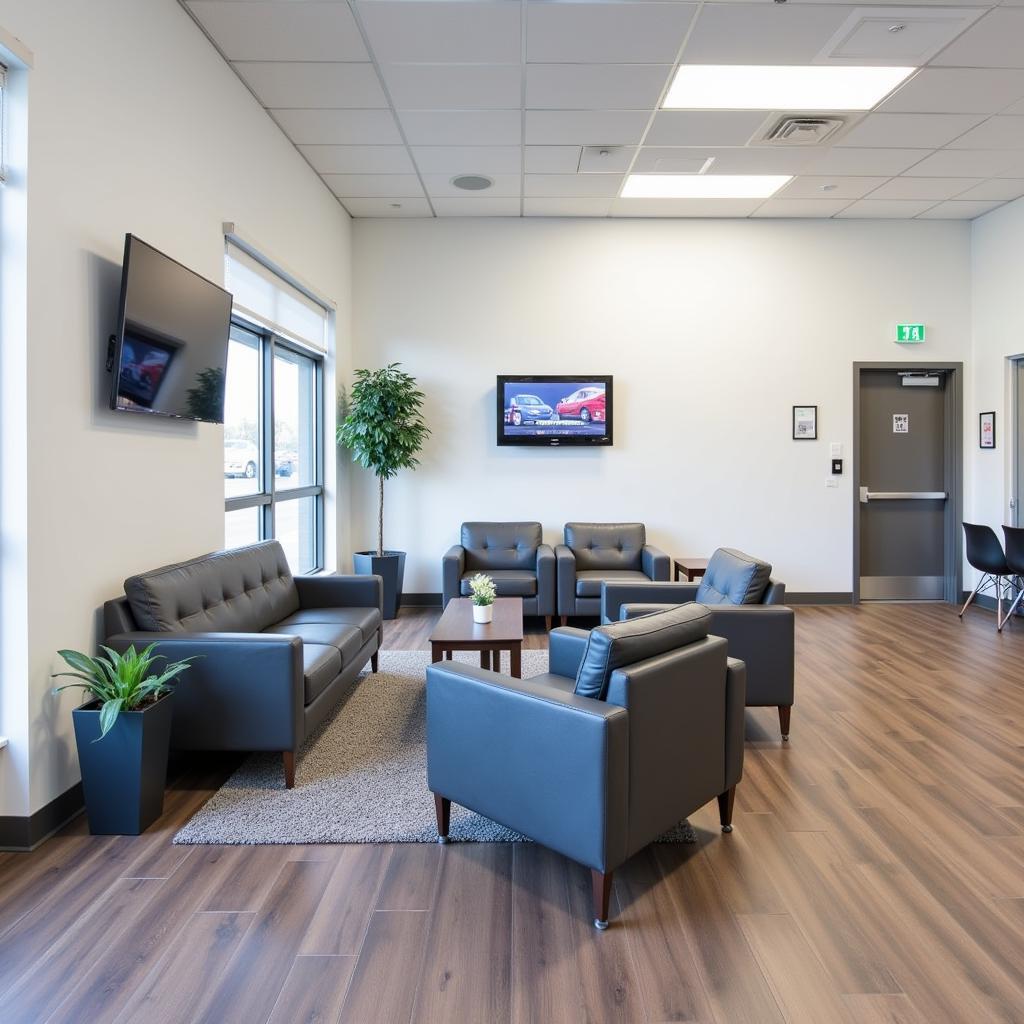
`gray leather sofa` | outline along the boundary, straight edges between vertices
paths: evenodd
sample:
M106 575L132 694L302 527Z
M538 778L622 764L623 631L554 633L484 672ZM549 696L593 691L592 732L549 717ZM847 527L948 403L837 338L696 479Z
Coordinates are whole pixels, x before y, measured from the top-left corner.
M542 524L535 522L466 522L461 525L461 542L448 550L442 561L443 606L457 596L470 596L469 580L478 573L485 573L494 579L498 596L519 596L523 598L523 615L545 616L547 629L551 629L551 618L555 612L555 557L552 548L542 542Z
M734 790L742 774L745 671L742 662L728 657L726 641L708 634L712 615L700 605L689 605L639 619L602 626L590 632L561 628L550 633L550 672L523 680L451 661L427 668L427 772L442 842L448 835L451 802L470 808L592 869L596 926L606 928L612 872L628 858L711 799L717 796L723 829L730 832Z
M557 604L562 626L571 615L599 616L601 609L601 587L604 582L629 583L670 580L670 559L665 553L646 543L645 525L641 523L575 523L564 524L564 543L555 548L557 567Z
M786 584L771 578L771 565L737 550L723 548L715 551L709 562L706 574L699 583L655 583L624 584L608 581L602 592L602 621L608 622L656 611L672 605L695 601L711 608L711 632L728 640L730 654L744 661L747 667L747 707L778 707L782 739L788 741L794 692L794 612L784 605Z
M287 787L294 786L294 753L310 733L322 723L370 660L374 672L382 639L382 580L376 576L292 576L280 543L271 541L212 554L138 575L125 581L125 596L104 603L106 644L117 651L158 642L157 652L172 660L198 655L176 683L171 745L177 749L282 751Z

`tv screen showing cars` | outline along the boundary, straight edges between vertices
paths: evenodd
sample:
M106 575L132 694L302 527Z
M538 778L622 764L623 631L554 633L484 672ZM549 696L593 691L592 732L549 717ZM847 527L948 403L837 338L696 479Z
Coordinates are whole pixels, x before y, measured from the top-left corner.
M608 376L539 376L523 377L501 376L497 382L498 412L498 445L606 445L612 443L612 378Z

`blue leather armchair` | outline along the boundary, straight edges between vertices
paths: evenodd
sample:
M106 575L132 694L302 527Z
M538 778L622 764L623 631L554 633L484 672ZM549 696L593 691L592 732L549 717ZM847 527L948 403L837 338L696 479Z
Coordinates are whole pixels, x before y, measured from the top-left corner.
M612 872L631 856L712 798L718 798L723 831L730 832L734 789L742 774L745 669L741 661L728 658L725 640L708 635L711 614L701 606L689 605L646 617L602 626L590 632L560 627L550 634L550 672L523 680L452 661L431 665L426 674L428 787L434 793L440 841L447 839L451 802L468 807L592 869L596 927L607 927Z

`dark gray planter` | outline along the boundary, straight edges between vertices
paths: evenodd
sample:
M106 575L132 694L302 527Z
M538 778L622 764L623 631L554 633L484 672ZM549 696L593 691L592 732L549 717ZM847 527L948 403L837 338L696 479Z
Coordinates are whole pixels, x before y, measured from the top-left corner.
M92 834L139 835L162 815L173 708L172 691L142 710L120 712L114 727L100 740L99 702L94 700L72 711L89 827Z
M401 603L406 553L402 551L385 551L381 557L374 552L355 552L353 556L355 573L362 575L377 575L383 578L384 602L383 614L385 619L395 619Z

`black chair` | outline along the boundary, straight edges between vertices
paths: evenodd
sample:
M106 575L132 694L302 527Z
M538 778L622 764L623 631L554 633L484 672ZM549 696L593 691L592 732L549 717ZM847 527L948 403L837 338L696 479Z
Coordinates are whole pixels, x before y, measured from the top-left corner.
M971 566L982 573L982 577L968 598L959 614L961 618L976 596L994 586L997 602L997 625L1001 630L1004 587L1004 579L1010 576L1011 572L1001 545L994 531L988 526L964 522L963 527L965 532L967 560Z
M1005 536L1005 557L1010 574L1015 577L1014 584L1017 590L1016 596L1007 613L997 628L1001 631L1006 623L1019 607L1024 596L1024 527L1012 527L1004 525L1002 528Z

